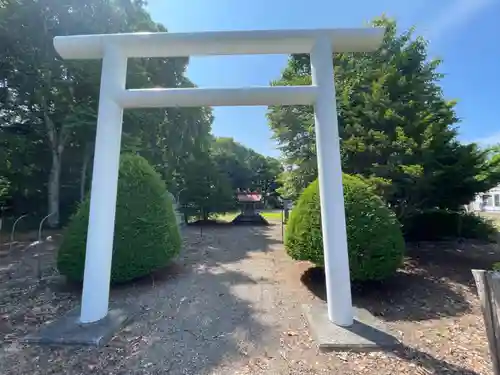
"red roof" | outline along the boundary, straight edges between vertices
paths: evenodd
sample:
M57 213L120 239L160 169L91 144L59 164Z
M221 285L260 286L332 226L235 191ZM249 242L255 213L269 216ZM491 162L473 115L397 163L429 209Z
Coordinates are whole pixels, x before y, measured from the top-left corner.
M262 199L262 194L258 193L237 193L237 200L240 202L260 202Z

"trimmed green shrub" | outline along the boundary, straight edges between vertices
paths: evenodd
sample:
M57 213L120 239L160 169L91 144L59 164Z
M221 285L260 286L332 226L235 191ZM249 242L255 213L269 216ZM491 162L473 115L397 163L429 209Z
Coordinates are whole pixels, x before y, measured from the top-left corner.
M164 182L143 157L131 154L121 154L117 199L111 278L111 283L122 283L148 274L155 270L167 265L172 258L180 252L181 239L172 204ZM90 201L88 196L70 220L69 225L66 229L63 241L58 253L57 264L59 271L70 280L78 282L83 280L85 253Z
M344 174L343 179L350 272L352 281L382 280L394 274L403 261L405 245L400 226L394 214L388 209L384 203L360 178ZM288 254L296 260L308 260L320 266L324 265L320 207L319 187L317 179L305 189L291 214L286 233L285 244Z
M458 238L489 240L498 232L491 221L472 213L443 210L436 209L422 212L406 217L403 222L404 235L407 240L412 241L431 241Z

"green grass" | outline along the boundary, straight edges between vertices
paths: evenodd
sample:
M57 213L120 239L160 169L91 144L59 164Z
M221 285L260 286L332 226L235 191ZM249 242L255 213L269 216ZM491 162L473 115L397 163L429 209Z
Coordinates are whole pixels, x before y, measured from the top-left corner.
M274 210L270 211L264 210L259 212L265 219L272 220L281 220L282 216L282 214L281 210ZM230 222L240 213L238 212L232 212L228 213L217 215L216 219L220 221Z

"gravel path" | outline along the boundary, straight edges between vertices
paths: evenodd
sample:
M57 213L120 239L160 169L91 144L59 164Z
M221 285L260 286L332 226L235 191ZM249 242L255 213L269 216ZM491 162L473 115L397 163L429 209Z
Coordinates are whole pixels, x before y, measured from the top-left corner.
M302 319L299 300L294 299L293 291L280 288L279 268L276 264L274 254L282 250L280 224L268 227L225 226L204 229L201 237L199 228L185 229L185 243L182 255L173 266L150 279L140 281L129 287L116 288L112 291L111 302L128 305L140 311L134 321L112 340L108 346L100 349L84 348L52 348L19 344L17 340L40 324L58 316L77 304L79 298L75 292L57 284L45 286L31 285L31 298L19 304L24 310L4 317L4 324L10 324L10 331L5 336L9 340L0 347L0 374L86 374L90 372L108 374L290 374L290 366L297 368L307 366L300 361L295 362L284 347L287 342L293 342L306 328ZM22 299L21 293L16 293L13 297Z
M287 257L283 250L280 224L267 227L249 227L227 226L204 228L202 237L199 229L191 227L185 230L185 243L182 255L173 266L149 279L139 281L131 286L113 289L111 299L116 303L129 305L139 311L134 321L120 333L104 348L51 348L18 344L17 339L52 317L56 317L77 304L79 297L73 291L56 284L35 287L27 299L17 293L18 305L24 310L20 313L13 305L1 304L4 321L0 320L0 333L7 339L0 347L0 375L37 374L187 374L191 375L280 374L417 374L490 374L485 337L479 349L470 348L468 328L482 333L482 322L476 306L455 317L413 322L396 320L388 324L405 337L402 349L393 353L319 353L309 334L307 324L302 314L301 304L318 298L301 283L300 278L309 265L294 262ZM462 342L445 352L442 346L450 324L462 330Z

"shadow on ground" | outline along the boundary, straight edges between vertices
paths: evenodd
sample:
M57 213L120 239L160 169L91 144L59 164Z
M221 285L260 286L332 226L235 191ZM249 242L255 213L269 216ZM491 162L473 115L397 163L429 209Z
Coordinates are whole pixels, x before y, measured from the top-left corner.
M365 284L354 284L352 289L353 293L353 302L355 306L366 309L376 316L388 321L404 320L417 321L439 318L445 316L457 316L469 311L469 305L462 295L453 290L445 283L424 273L408 269L399 272L388 281ZM301 277L303 284L314 294L321 299L326 301L326 293L324 269L315 267L305 271Z
M197 257L201 256L204 262L209 262L209 264L230 263L246 258L252 252L256 251L263 252L267 252L272 245L278 245L282 243L271 235L272 231L272 226L256 226L218 225L209 227L189 227L185 229L185 237L191 239L185 248L185 259L191 262L193 257Z
M356 306L365 308L375 315L389 321L403 320L414 321L419 321L449 316L458 316L470 311L470 304L464 297L463 292L464 288L475 294L476 292L471 269L490 269L493 263L500 260L500 253L496 244L488 244L470 241L464 242L456 241L441 242L412 243L408 245L407 259L403 268L392 278L384 282L353 285L353 301ZM320 298L325 300L325 290L324 271L319 268L312 268L305 271L301 278L304 285Z
M401 347L389 353L405 361L413 363L415 365L425 368L427 374L435 374L480 375L479 373L460 366L458 366L436 358L424 352L407 346L402 345Z
M420 267L436 278L444 278L475 290L474 280L470 269L484 269L488 270L492 268L493 263L500 261L500 253L498 244L473 241L444 241L442 242L430 242L412 243L408 245L408 254L410 259L416 267Z
M172 374L195 374L208 373L210 369L216 367L225 362L229 363L246 359L264 343L270 328L262 324L258 319L259 312L252 309L251 302L260 291L259 284L271 282L262 278L252 278L239 263L256 251L268 251L271 245L280 242L271 238L270 230L265 227L254 227L217 226L205 228L187 227L183 236L186 240L183 255L177 263L179 268L174 282L156 282L155 291L146 292L148 296L141 297L143 313L138 324L134 328L141 332L147 332L149 339L142 347L141 354L136 361L128 362L126 368L131 365L137 368L140 363L152 363L154 368ZM146 286L137 286L139 290L148 290Z
M89 372L113 374L205 374L228 363L245 362L266 343L268 333L273 330L259 319L260 312L255 310L250 303L261 293L259 285L272 282L261 277L252 278L240 263L253 252L269 250L270 246L281 241L272 240L268 226L255 228L231 226L207 228L186 228L184 235L185 240L183 252L174 264L132 284L113 288L111 294L111 302L137 312L134 322L117 335L106 347L100 349L67 347L57 348L38 346L20 347L15 340L34 330L38 325L63 313L55 308L59 302L54 296L66 296L65 310L75 306L79 297L73 287L62 286L56 283L45 288L36 299L22 300L22 293L16 302L18 311L38 311L39 319L31 322L25 319L8 326L0 326L2 336L9 335L10 345L7 341L0 345L0 373L7 375L36 372L85 374Z

